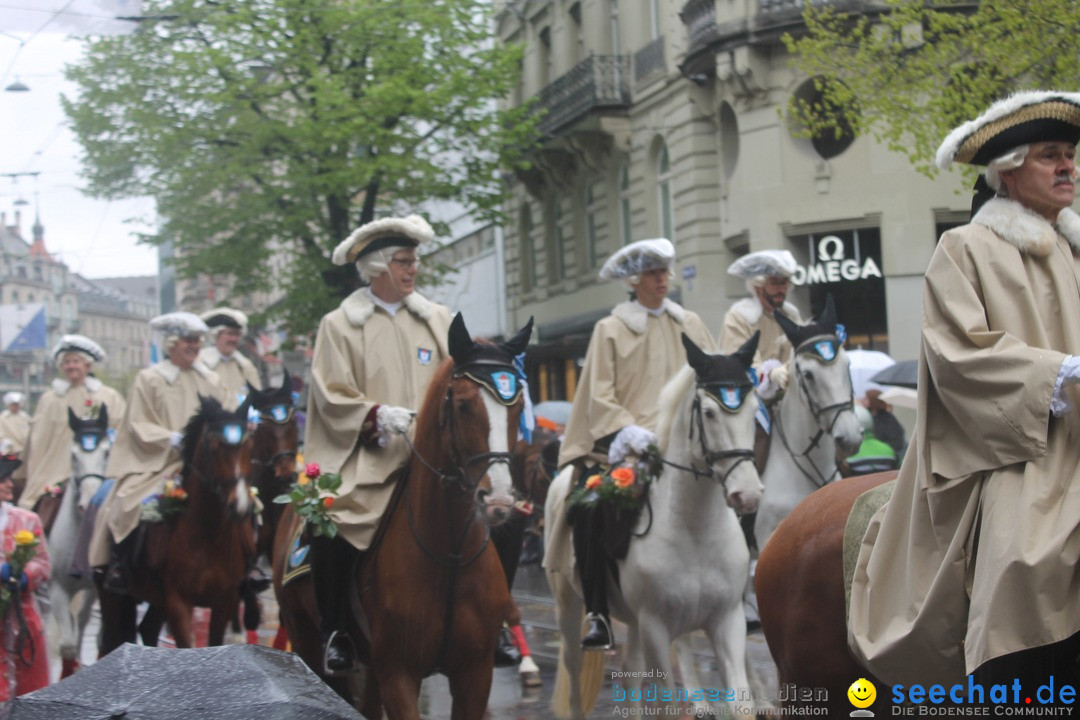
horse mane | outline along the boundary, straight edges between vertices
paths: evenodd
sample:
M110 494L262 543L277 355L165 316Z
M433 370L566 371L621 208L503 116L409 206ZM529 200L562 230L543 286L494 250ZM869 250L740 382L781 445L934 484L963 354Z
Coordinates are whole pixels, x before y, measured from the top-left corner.
M441 434L438 429L441 411L440 405L444 398L446 389L449 384L454 364L453 358L446 358L437 368L425 392L423 401L416 418L415 444L418 452L423 457L433 456L433 446L437 445Z
M220 402L214 398L200 395L200 408L187 422L182 432L182 457L184 468L188 467L193 461L198 438L204 427L207 423L220 417L233 414L226 412Z
M682 400L696 381L696 372L688 365L684 365L665 385L661 391L659 399L660 411L657 428L657 435L662 453L667 451L669 439L674 422L681 408Z

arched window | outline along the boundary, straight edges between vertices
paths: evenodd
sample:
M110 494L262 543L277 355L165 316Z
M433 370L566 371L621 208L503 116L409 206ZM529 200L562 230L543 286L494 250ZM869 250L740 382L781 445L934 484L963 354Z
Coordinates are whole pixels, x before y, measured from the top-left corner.
M620 226L622 241L623 245L629 244L633 238L630 196L630 185L628 165L624 163L620 168L619 177L619 200Z
M665 144L661 144L657 157L658 206L661 235L674 242L674 235L675 231L672 184L673 180L668 152Z

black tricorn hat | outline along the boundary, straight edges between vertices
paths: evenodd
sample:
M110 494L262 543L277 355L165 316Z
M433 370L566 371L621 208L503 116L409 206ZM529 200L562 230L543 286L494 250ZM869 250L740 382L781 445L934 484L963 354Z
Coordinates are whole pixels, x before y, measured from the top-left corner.
M1080 140L1080 94L1054 91L1021 91L1013 94L994 103L976 119L962 124L950 133L939 148L936 157L937 166L944 170L953 162L985 166L1017 147L1036 142L1063 141L1075 144Z

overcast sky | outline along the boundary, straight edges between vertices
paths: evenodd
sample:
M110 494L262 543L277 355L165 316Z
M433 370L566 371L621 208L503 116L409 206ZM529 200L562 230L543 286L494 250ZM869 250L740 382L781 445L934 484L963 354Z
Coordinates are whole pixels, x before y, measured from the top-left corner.
M67 32L93 32L108 25L106 21L111 15L139 14L136 0L0 0L0 87L6 88L17 79L31 88L27 93L0 92L0 208L11 225L14 211L22 210L22 233L28 240L36 208L40 211L47 249L75 271L92 278L157 274L157 249L137 243L132 232L153 230L154 204L149 198L111 202L89 199L79 191L85 185L80 176L80 149L67 125L60 104L60 93L74 95L74 88L61 77L63 64L79 62L82 44ZM3 173L34 173L13 180ZM14 203L21 198L30 204L18 207Z

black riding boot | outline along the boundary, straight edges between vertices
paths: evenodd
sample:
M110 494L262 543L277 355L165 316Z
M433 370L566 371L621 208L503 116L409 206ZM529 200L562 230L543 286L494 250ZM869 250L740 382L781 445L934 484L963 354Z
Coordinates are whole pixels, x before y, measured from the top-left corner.
M324 650L323 669L326 674L332 676L339 675L352 671L356 664L356 650L347 629L346 614L348 599L349 578L363 554L342 538L312 537L309 554L316 599L320 615L320 628Z
M572 521L574 553L582 583L588 626L580 644L587 650L607 650L613 646L613 635L610 624L606 580L606 557L603 544L603 511L598 507L580 507L575 509Z
M113 543L110 550L110 558L103 583L103 588L107 591L118 594L130 594L133 588L133 563L138 533L137 529L118 543Z

